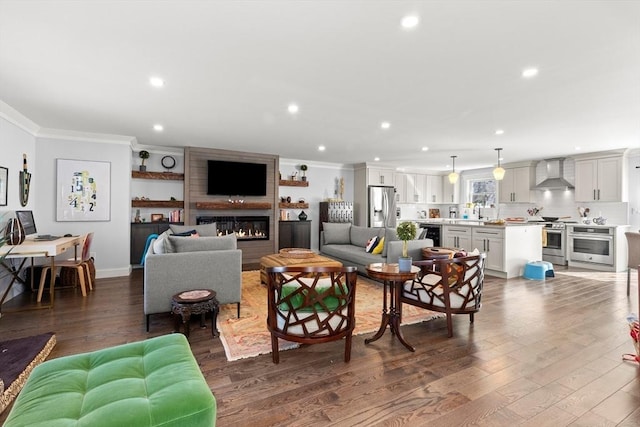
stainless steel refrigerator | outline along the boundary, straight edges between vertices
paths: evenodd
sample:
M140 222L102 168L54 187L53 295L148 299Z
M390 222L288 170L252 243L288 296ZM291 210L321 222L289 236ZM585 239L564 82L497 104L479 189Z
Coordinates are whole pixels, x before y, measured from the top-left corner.
M396 213L395 188L390 186L368 186L368 227L387 227L396 228Z

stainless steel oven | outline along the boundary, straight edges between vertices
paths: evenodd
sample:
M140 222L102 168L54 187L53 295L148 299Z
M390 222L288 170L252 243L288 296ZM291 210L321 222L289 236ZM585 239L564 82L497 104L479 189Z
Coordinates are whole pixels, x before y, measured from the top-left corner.
M614 233L611 227L572 226L568 235L569 255L570 261L595 263L609 265L614 265Z
M559 265L567 265L567 259L566 254L567 250L566 245L566 230L563 223L547 223L544 228L546 235L546 245L543 245L542 255L543 253L543 260Z

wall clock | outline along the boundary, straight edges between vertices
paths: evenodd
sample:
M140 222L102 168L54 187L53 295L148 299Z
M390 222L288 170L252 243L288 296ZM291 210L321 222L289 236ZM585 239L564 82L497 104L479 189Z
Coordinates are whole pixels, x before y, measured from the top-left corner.
M176 162L174 157L170 156L165 156L161 159L161 163L163 167L167 169L171 169L175 167Z

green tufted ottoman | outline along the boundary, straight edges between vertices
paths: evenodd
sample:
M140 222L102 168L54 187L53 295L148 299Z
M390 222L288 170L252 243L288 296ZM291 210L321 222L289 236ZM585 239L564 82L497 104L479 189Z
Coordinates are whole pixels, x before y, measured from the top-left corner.
M63 357L44 362L34 369L14 404L4 426L45 426L49 427L66 426L181 426L215 426L216 410L216 401L205 380L192 353L187 340L183 334L171 334L88 353Z

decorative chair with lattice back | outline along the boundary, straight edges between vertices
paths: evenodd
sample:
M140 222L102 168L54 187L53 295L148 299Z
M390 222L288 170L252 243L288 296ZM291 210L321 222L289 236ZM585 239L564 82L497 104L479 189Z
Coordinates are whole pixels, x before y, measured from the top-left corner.
M630 294L630 279L631 269L637 269L640 264L640 232L631 232L624 232L627 240L628 250L627 278L627 296L631 295Z
M279 363L279 355L278 338L303 344L313 344L345 339L344 362L350 361L352 335L355 324L355 298L357 275L357 267L323 267L280 266L267 268L268 284L268 306L267 327L271 334L273 363Z
M91 278L90 267L91 257L90 250L94 232L90 232L82 237L80 246L82 247L81 256L62 261L55 261L55 268L61 268L65 267L73 269L77 272L77 283L79 283L83 297L87 295L87 287L93 290L93 282ZM41 276L38 293L37 300L39 303L41 300L46 280L47 272L52 268L49 266L43 266ZM51 273L55 276L55 272Z
M402 305L407 304L431 310L446 313L448 336L453 337L453 329L452 314L469 314L471 324L474 320L474 313L480 310L484 276L484 269L486 254L482 254L448 259L440 259L416 261L413 264L421 268L415 280L404 282L400 298L400 312L402 312Z

